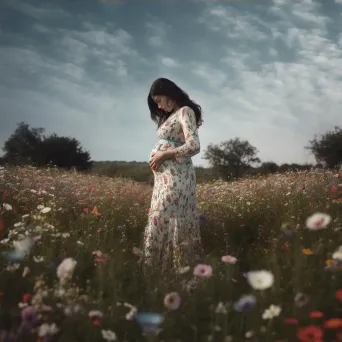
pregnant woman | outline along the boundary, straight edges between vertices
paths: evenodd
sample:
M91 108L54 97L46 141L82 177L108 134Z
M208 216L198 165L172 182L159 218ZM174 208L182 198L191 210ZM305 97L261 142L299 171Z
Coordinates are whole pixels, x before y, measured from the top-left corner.
M157 134L159 138L150 155L149 163L154 175L154 186L148 218L148 223L145 229L144 240L144 247L145 265L164 272L176 268L184 267L196 260L201 255L201 246L199 224L199 218L196 206L196 176L191 157L200 152L200 143L197 130L202 123L202 114L201 107L190 99L188 95L173 82L164 78L159 78L152 84L148 98L148 103L152 120L158 125Z

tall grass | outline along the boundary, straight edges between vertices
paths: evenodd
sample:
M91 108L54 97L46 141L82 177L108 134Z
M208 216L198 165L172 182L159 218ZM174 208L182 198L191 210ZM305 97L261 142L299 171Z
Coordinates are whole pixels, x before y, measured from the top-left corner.
M230 183L219 182L197 185L197 205L200 215L202 240L205 256L201 263L212 266L213 276L204 278L193 275L195 265L189 265L189 271L182 274L176 270L162 276L157 271L147 275L141 271L140 254L152 191L151 187L128 180L64 172L54 169L43 170L30 167L20 167L0 170L0 192L2 199L0 222L0 248L3 253L0 259L0 330L4 341L41 341L90 342L109 340L111 330L119 341L218 341L342 341L342 301L341 296L342 280L341 265L331 257L342 242L342 194L341 175L336 172L301 172L246 179ZM274 275L273 286L262 291L254 289L245 277L252 270L268 270ZM333 217L327 228L313 231L306 228L306 218L318 211ZM13 249L13 242L26 236L33 238L34 244L27 256L14 258L6 252ZM67 257L78 261L73 273L62 282L57 276L57 267ZM141 312L160 313L165 320L160 324L142 324L136 319ZM241 312L236 311L236 301L246 294L255 296L257 304ZM181 298L180 307L173 311L163 298L170 292L176 292ZM281 308L280 314L272 319L263 319L263 313L272 303ZM220 258L226 254L238 258L236 263L225 263Z

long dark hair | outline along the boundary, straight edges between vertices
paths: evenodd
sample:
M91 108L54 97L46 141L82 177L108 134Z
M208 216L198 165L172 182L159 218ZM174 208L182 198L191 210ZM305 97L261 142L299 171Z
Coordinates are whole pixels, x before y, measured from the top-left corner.
M202 111L201 106L197 104L192 100L190 99L189 95L185 92L173 82L171 80L164 78L159 78L153 82L147 98L151 116L151 119L157 124L158 128L166 121L170 114L163 110L158 108L158 106L153 99L154 96L166 96L170 99L174 101L180 108L186 106L190 107L194 111L196 118L197 127L201 126L203 122L202 117Z

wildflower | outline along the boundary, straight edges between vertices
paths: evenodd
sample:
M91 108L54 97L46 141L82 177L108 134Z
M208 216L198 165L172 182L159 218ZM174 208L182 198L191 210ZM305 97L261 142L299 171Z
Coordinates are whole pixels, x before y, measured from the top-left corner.
M193 275L200 277L211 277L213 273L212 271L212 267L209 265L202 264L198 264L194 269Z
M278 316L281 312L281 308L278 306L272 304L269 308L265 310L262 316L263 319L272 319Z
M342 246L339 246L337 250L333 253L332 258L332 259L342 261Z
M91 318L101 318L103 317L103 313L101 311L97 310L91 310L90 312L89 310L88 316Z
M115 341L117 340L117 336L116 335L113 331L109 330L101 330L101 333L104 340L109 341Z
M253 295L243 295L239 300L234 303L234 309L238 312L243 312L248 310L252 308L256 303L256 297Z
M59 330L56 325L55 323L50 324L44 323L38 328L38 336L43 337L50 335L50 336L56 334Z
M25 266L23 271L22 276L24 278L28 275L30 271L29 267Z
M176 292L172 292L168 294L167 294L164 299L164 304L167 308L171 310L175 310L179 308L181 301L181 299L178 293Z
M44 214L45 214L51 211L51 208L49 207L44 207L43 210L42 208L40 212Z
M247 279L252 288L256 290L264 290L271 287L272 286L274 281L274 277L272 273L268 271L264 270L259 270L261 271L252 271L247 273Z
M190 269L190 267L188 266L184 266L186 267L180 267L177 271L178 274L183 274L187 273Z
M224 257L223 255L221 259L222 261L222 262L231 264L235 264L237 262L237 258L233 257L235 256L226 255Z
M225 305L221 302L219 302L215 310L215 313L218 314L226 314L227 312L226 305Z
M64 280L68 277L71 276L77 263L78 262L71 258L65 258L60 264L57 269L57 275L60 280Z
M96 216L101 216L100 212L98 211L97 206L94 206L94 207L91 212L93 214Z
M12 210L13 209L11 205L6 203L3 203L3 208L8 211Z
M338 329L342 328L342 319L340 318L331 318L324 322L324 327L328 329Z
M306 223L306 227L311 230L316 230L326 228L327 226L331 221L331 217L328 215L324 213L316 213L311 216L307 218Z
M34 262L39 263L43 262L44 261L44 257L42 256L34 256L33 258Z
M299 340L303 342L312 341L323 341L323 333L322 329L317 326L313 325L309 325L298 329L298 331L297 336Z
M324 315L322 312L318 311L311 311L309 317L312 318L322 318Z
M313 255L313 253L311 249L307 248L303 249L302 250L303 254L308 255Z
M338 300L342 301L342 289L340 289L336 291L335 295Z
M302 293L297 293L294 299L295 305L298 307L303 307L308 304L309 300L308 296Z
M85 244L79 240L76 242L76 243L81 246L82 246Z
M290 317L289 318L285 318L284 322L286 323L284 324L291 325L296 325L298 324L298 320L296 318Z
M142 328L144 332L156 332L161 324L162 324L164 320L164 316L160 314L156 313L138 313L135 317L136 321L139 323Z
M134 254L139 257L142 257L143 256L143 252L141 251L142 250L136 247L133 247L133 254Z

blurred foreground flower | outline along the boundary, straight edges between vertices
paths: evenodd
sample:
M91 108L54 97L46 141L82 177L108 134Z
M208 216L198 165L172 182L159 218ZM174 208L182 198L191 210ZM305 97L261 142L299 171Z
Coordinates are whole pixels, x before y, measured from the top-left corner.
M331 221L331 217L328 215L324 213L316 213L311 216L307 218L306 223L306 227L311 230L317 230L325 228Z
M158 332L160 324L164 323L164 317L162 314L154 313L137 313L135 317L136 320L140 325L145 333L156 332L154 333Z
M342 261L342 246L339 246L337 250L333 253L332 257L335 261L336 260Z
M233 257L235 256L228 255L224 255L226 256L222 256L221 261L225 263L234 264L237 262L237 258Z
M213 273L212 272L212 267L209 265L201 264L197 264L199 265L195 266L193 274L196 276L201 277L211 277Z
M1 253L7 260L14 261L18 261L24 259L25 256L29 254L30 251L34 244L33 240L29 237L16 241L13 242L14 248L14 250L6 252Z
M295 304L296 306L301 308L302 307L303 307L308 304L309 300L308 296L302 293L297 293L294 299Z
M75 268L77 264L77 261L71 258L65 258L58 267L57 270L57 275L60 280L64 280L69 277L71 277Z
M243 312L248 310L255 306L256 302L256 297L253 295L242 295L239 300L234 303L234 309L238 312Z
M274 277L272 273L268 271L264 270L259 270L261 271L251 271L247 273L247 279L252 288L258 290L264 290L271 287L272 286L274 281Z
M273 319L275 317L279 316L279 315L281 312L281 308L272 304L269 308L265 310L262 316L263 319Z
M115 341L117 340L117 336L116 335L113 331L109 330L101 330L101 333L104 340L109 341Z
M164 304L167 308L171 310L175 310L179 308L181 301L181 299L178 293L176 292L172 292L168 294L167 294L164 299Z

